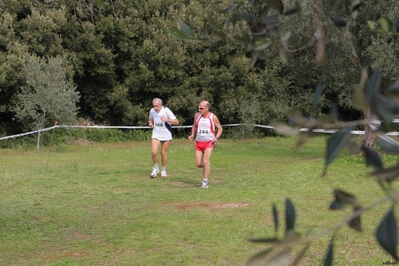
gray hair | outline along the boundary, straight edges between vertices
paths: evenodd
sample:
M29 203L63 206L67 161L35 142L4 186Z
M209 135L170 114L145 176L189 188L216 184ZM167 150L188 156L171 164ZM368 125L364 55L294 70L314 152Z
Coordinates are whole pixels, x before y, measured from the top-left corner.
M162 105L162 100L159 98L154 98L152 102L157 102Z

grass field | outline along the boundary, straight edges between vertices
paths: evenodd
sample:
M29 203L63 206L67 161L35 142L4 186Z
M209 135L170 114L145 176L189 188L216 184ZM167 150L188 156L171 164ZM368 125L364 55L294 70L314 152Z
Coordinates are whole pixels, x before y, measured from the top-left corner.
M0 265L230 265L244 265L249 256L268 246L248 242L248 238L274 236L271 206L275 203L279 211L280 226L277 236L282 237L284 233L284 201L288 196L295 205L297 217L296 229L303 236L312 236L324 228L331 226L350 213L351 209L340 211L329 211L328 207L333 198L332 189L339 188L356 195L359 201L365 206L384 196L376 182L369 176L362 157L343 152L331 166L326 177L321 177L324 162L325 138L320 136L294 153L295 138L270 137L262 139L246 140L221 140L215 149L211 161L212 170L208 189L200 189L202 170L195 167L193 144L186 140L174 140L169 146L168 178L149 179L152 166L149 142L121 143L87 143L83 145L55 146L51 152L22 151L5 149L0 150ZM334 252L334 265L379 265L392 260L377 244L374 235L377 224L390 205L386 204L362 215L363 234L359 234L345 226L337 233ZM301 265L319 265L332 235L327 234L312 244ZM395 159L387 157L387 164Z

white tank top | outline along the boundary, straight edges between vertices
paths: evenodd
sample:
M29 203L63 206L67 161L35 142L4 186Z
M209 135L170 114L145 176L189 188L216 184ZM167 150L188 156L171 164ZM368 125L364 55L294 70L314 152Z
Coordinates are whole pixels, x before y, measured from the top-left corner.
M168 118L170 120L176 119L176 117L168 107L164 106L163 106L159 112L158 114L153 107L152 110L151 108L149 115L149 119L153 119L153 126L152 137L161 141L165 141L172 140L172 128L170 123L164 122L160 119L164 116Z
M215 137L215 127L213 119L214 115L212 112L207 118L203 117L200 113L195 123L197 128L196 136L196 140L200 142L204 142L213 140Z

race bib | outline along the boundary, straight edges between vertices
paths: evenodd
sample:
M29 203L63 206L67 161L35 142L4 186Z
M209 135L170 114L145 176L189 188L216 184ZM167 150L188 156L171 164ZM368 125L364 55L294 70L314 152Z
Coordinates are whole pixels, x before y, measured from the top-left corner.
M207 135L211 134L211 130L208 128L199 128L198 133L198 134L203 135Z

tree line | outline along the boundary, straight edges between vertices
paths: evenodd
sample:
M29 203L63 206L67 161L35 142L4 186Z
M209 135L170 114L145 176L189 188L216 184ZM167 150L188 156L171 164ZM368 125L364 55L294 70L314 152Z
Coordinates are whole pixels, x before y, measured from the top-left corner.
M219 11L232 2L226 0L222 1L152 0L116 1L83 0L79 1L2 0L0 7L0 134L4 135L51 125L57 120L62 124L72 123L79 117L91 118L95 123L110 125L145 125L153 97L159 97L175 112L182 124L190 124L198 102L203 99L209 100L222 123L253 123L266 124L276 120L284 122L288 110L298 107L307 115L318 115L337 107L340 118L344 120L361 117L362 113L354 109L350 103L352 87L358 80L362 67L377 65L381 66L383 83L390 83L398 78L397 61L397 45L376 34L364 34L368 31L367 20L378 21L378 12L393 17L399 13L392 0L374 5L371 1L364 1L363 20L356 20L350 35L336 28L332 20L327 24L324 19L326 34L335 33L325 37L327 63L316 62L314 49L299 49L311 41L311 36L300 27L305 25L316 26L317 9L322 7L326 15L346 16L342 1L324 1L321 7L317 6L318 1L306 1L302 4L300 15L290 16L278 32L291 31L290 52L286 63L282 62L273 49L264 49L255 64L251 64L251 53L245 49L245 45L234 37L215 38L209 23L211 18L217 22L221 35L232 30L225 23L226 14ZM181 41L171 35L169 29L187 22L195 31L197 40ZM315 89L321 81L324 85L322 98L317 108L311 108ZM39 87L47 97L35 97L49 103L45 109L42 104L29 104ZM68 103L64 113L53 106L60 106L59 102ZM293 5L293 1L283 1L287 6ZM43 123L37 123L37 117L44 118ZM28 75L37 71L42 74ZM197 39L207 38L206 42ZM41 81L34 80L40 76Z

